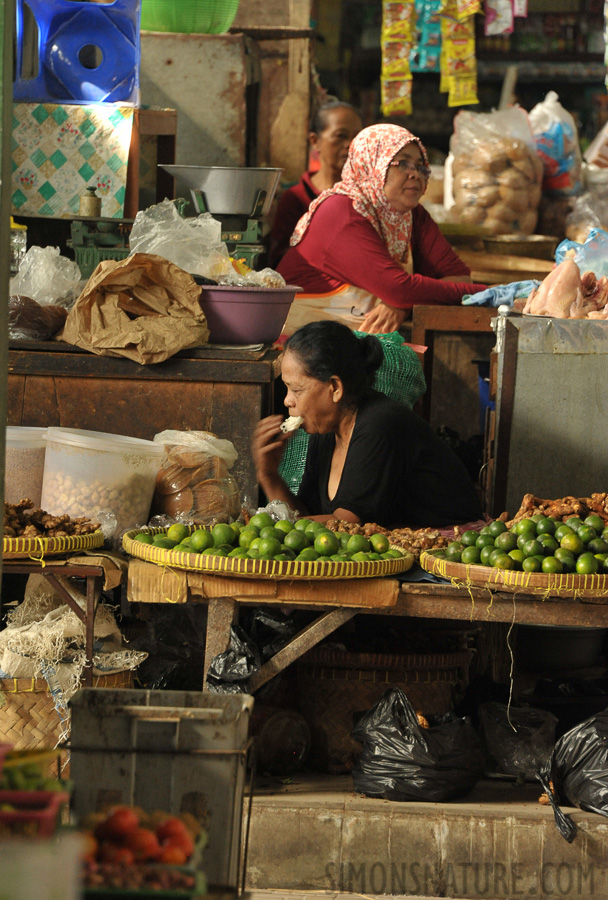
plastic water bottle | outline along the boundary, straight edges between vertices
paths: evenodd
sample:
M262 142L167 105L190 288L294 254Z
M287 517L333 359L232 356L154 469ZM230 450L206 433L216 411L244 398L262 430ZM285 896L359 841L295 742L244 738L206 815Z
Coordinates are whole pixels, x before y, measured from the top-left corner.
M22 260L25 255L27 248L27 226L15 223L12 217L10 219L10 273L12 277L17 274Z

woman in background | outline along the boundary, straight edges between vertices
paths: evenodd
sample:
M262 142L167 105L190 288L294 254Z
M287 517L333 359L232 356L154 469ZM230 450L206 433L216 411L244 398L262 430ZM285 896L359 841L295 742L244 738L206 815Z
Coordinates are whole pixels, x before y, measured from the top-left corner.
M350 104L336 100L325 104L319 108L314 118L309 136L310 147L316 151L321 167L315 172L304 171L299 183L286 190L279 201L270 235L268 262L274 269L289 248L289 241L299 220L306 212L311 202L324 191L331 188L340 179L343 166L346 161L351 141L362 128L362 121L356 109Z
M469 269L456 254L420 201L425 191L430 173L426 151L419 138L398 125L380 124L363 129L352 141L341 180L314 201L294 232L289 250L277 267L287 283L300 286L303 290L293 301L284 331L288 335L307 322L333 318L357 330L370 333L386 333L398 330L408 310L417 304L459 305L463 296L485 289L485 285L471 283Z

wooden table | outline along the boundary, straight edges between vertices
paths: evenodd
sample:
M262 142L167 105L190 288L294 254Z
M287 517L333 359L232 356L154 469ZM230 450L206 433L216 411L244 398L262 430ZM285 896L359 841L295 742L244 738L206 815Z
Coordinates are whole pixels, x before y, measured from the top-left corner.
M479 252L458 247L457 251L460 258L471 270L471 277L474 282L484 284L504 284L519 281L533 279L542 281L555 265L554 261L504 254Z
M251 436L259 419L272 412L279 351L267 346L259 350L198 348L181 352L160 364L140 365L128 359L98 356L69 344L54 341L40 342L10 341L9 345L7 424L26 426L59 426L120 434L147 439L166 429L210 431L233 442L239 456L232 470L244 499L257 506L257 481L250 451Z
M423 369L427 387L426 392L417 405L417 410L425 420L430 421L433 381L434 341L436 333L467 333L492 332L491 321L497 314L497 309L473 306L415 306L413 310L411 342L416 345L421 345L427 348L423 358Z
M426 582L400 582L396 578L296 581L274 581L269 579L237 578L160 567L142 560L132 559L129 566L127 600L134 603L204 603L208 605L208 614L204 669L204 684L212 658L229 648L231 625L237 621L240 606L277 606L286 611L296 609L316 611L319 615L250 678L251 691L255 691L356 614L390 615L480 622L555 625L571 627L606 627L608 623L608 597L576 600L552 597L544 598L527 594Z

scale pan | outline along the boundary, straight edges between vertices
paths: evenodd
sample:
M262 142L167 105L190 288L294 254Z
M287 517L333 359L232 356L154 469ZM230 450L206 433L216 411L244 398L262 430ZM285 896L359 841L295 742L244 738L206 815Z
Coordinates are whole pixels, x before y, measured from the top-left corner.
M204 198L206 208L213 215L240 215L251 216L256 212L257 217L268 214L283 168L209 167L186 165L161 165L164 170L175 178L179 179L189 187L191 191L200 191ZM256 210L256 202L261 191L266 192L261 211Z

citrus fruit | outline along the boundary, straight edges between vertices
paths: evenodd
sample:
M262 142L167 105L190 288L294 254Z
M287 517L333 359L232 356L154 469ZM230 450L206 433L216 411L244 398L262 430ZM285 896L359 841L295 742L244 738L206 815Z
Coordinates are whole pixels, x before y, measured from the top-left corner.
M247 550L243 547L236 547L229 552L227 556L234 558L244 558L247 554Z
M309 539L314 542L314 537L318 532L327 530L325 525L322 522L312 521L306 528L304 532Z
M255 550L251 550L251 548L250 547L247 551L246 558L257 560L261 557L259 551Z
M190 534L190 543L191 547L194 552L201 552L213 546L214 544L213 536L209 530L199 529Z
M480 559L481 553L480 549L475 546L466 546L463 550L461 556L461 562L465 564L480 564Z
M173 550L174 552L191 553L192 551L190 544L181 543L174 546Z
M549 517L545 517L536 522L536 527L537 535L545 534L549 534L554 535L557 526L555 519Z
M272 558L282 551L282 546L280 541L273 537L261 538L260 536L259 541L258 549L262 557L268 556Z
M608 560L604 560L604 561L602 564L602 570L604 573L608 573Z
M151 534L145 533L141 533L136 535L134 539L135 540L142 543L151 544L153 543L153 538Z
M490 534L486 533L487 534L480 533L477 538L475 546L481 550L486 546L490 546L494 547L494 538Z
M374 551L380 554L382 554L388 551L390 547L389 541L385 534L372 534L369 539L371 545Z
M554 556L562 563L563 568L566 573L575 571L575 559L572 552L562 547L558 547L554 552Z
M521 548L524 554L525 558L541 554L543 553L542 544L538 539L532 539L524 542Z
M246 527L240 532L238 542L240 547L247 549L250 549L251 544L255 539L259 537L257 529Z
M367 554L369 561L374 561L378 560L382 558L380 554L376 552L370 552Z
M479 536L479 532L473 530L469 530L460 535L460 542L466 547L475 545L477 540Z
M580 554L584 548L584 544L581 538L576 534L571 535L567 534L560 540L560 546L565 549L570 550L575 555Z
M320 556L330 556L338 552L340 548L340 540L332 531L324 531L316 535L314 542L314 548Z
M296 558L296 561L314 561L318 559L319 555L316 550L312 547L305 547L299 554Z
M607 540L608 542L608 526L604 528L601 534L602 539Z
M270 514L266 512L261 512L253 515L250 519L249 525L252 525L260 529L266 526L272 526L274 522Z
M282 543L285 535L281 530L277 529L273 526L264 526L260 531L259 537L264 538L273 538L277 540Z
M174 541L177 544L182 543L180 542L189 536L189 527L180 523L173 523L168 529L166 535L169 539Z
M583 523L580 517L575 516L571 516L566 520L565 524L572 528L576 531L581 524Z
M601 568L605 560L608 559L608 553L601 552L603 553L596 553L594 554L596 558L600 563L600 568Z
M504 522L499 520L495 520L489 524L488 528L491 535L495 537L504 532L507 531L507 527Z
M584 552L576 559L576 573L585 575L598 573L599 568L599 561L594 557L592 553Z
M495 539L495 546L500 549L508 553L509 551L514 550L517 546L517 536L509 531L507 531L498 535Z
M495 561L501 556L507 555L504 552L497 548L495 548L492 552L489 557L489 565L493 567L495 566Z
M511 570L515 568L515 561L506 553L499 551L497 555L494 557L492 565L496 568L503 569Z
M296 554L292 549L286 548L283 545L282 552L279 556L283 556L287 558L289 560L294 560L296 556Z
M449 543L446 549L446 559L456 562L461 562L461 557L462 551L465 549L461 543L457 541Z
M360 551L355 553L351 556L351 560L358 562L369 561L369 552Z
M513 559L516 564L516 568L521 568L524 559L525 559L523 551L517 548L508 552L508 555Z
M515 528L517 535L532 534L536 535L536 528L535 524L531 519L525 518L516 523Z
M283 546L298 553L300 552L310 544L304 532L294 529L284 536Z
M599 533L603 532L604 526L604 521L599 515L595 514L591 514L584 519L584 524L595 529Z
M493 544L491 545L487 545L481 548L480 555L480 563L485 566L491 565L489 560L491 555L496 549Z
M227 557L228 553L231 548L228 544L228 550L224 547L221 546L213 548L212 555L216 556Z
M577 531L578 537L582 540L584 544L589 544L593 540L598 537L596 530L586 525L581 525Z
M608 542L598 537L589 542L587 546L587 549L595 554L602 554L608 552Z
M568 534L575 534L576 532L569 525L563 524L557 527L554 534L555 539L559 542L564 535Z
M403 557L404 553L400 550L396 548L391 548L383 555L389 558L394 558L399 559Z
M542 519L546 518L546 516L542 513L536 513L530 517L530 520L536 524L537 523Z
M255 537L250 543L248 549L250 551L255 551L260 552L259 547L260 541L263 540L259 537Z
M273 558L277 561L291 561L295 558L291 555L288 555L284 553L279 553Z
M230 525L225 523L219 523L214 525L211 531L212 532L214 545L218 547L224 544L234 544L235 539L235 535L234 531Z
M346 550L346 547L351 536L349 532L339 532L338 534L340 541L342 550Z
M153 545L160 548L165 549L172 549L176 546L176 542L171 540L163 535L156 535L153 540Z
M481 527L479 534L488 534L490 533L488 525Z
M289 520L283 519L277 521L274 525L274 527L285 534L288 533L294 529L294 525Z
M544 534L539 535L538 540L542 544L543 548L543 554L546 556L553 555L555 550L559 547L558 543L551 534L544 533Z
M524 572L541 572L541 561L534 556L532 556L524 559L522 563L522 568Z
M550 554L543 559L541 567L542 572L546 574L561 574L563 571L563 565L561 561Z
M298 520L294 524L294 528L299 531L305 531L307 527L311 524L311 520L307 518L303 518Z
M346 552L350 555L360 552L369 552L371 546L368 540L362 535L351 535L346 546Z

